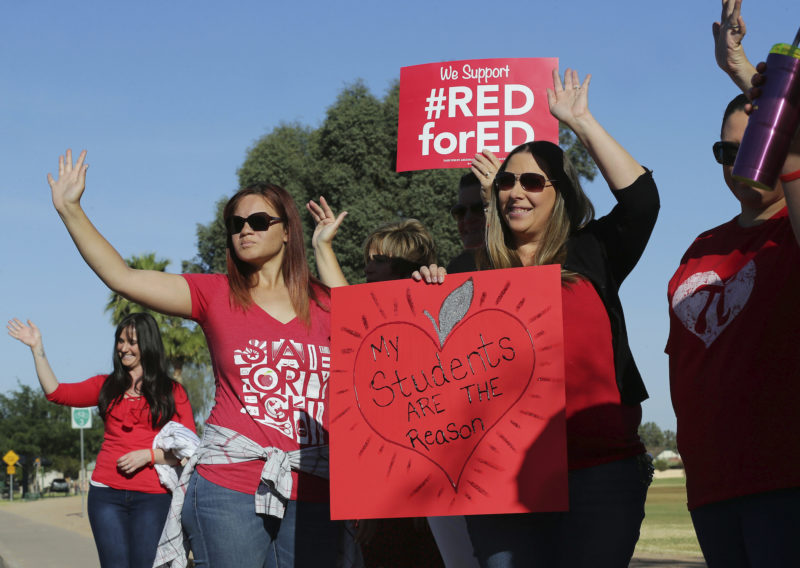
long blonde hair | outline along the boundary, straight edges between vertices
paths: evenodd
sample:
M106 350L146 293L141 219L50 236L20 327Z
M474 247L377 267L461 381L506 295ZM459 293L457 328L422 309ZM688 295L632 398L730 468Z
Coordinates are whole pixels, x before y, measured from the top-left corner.
M533 157L553 184L556 194L554 206L534 258L533 265L556 264L563 264L566 258L566 244L571 232L584 226L595 217L594 207L581 188L575 168L561 148L551 142L537 141L523 144L513 150L498 170L498 174L504 172L511 156L521 152L527 152ZM486 249L484 253L478 255L478 269L518 267L523 265L517 251L516 240L500 211L499 194L496 184L492 185L487 214ZM577 278L576 273L562 269L562 280L571 282Z

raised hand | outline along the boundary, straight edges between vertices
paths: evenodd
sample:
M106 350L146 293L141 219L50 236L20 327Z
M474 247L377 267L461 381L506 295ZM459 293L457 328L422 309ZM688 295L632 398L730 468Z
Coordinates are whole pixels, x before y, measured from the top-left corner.
M491 188L496 174L501 165L501 161L490 151L484 148L481 153L477 154L471 163L470 169L477 178L481 186L481 198L486 205L491 194Z
M722 0L722 10L720 20L712 23L712 33L715 44L715 56L717 63L722 70L729 74L739 88L746 92L749 87L749 80L755 71L745 54L742 43L746 30L745 22L741 16L741 6L742 0Z
M27 319L27 325L18 319L14 318L8 322L7 327L9 335L25 344L33 349L42 345L42 339L41 332L35 324Z
M82 151L79 156L77 162L73 165L72 153L70 149L66 149L65 156L59 156L58 179L55 179L52 174L48 173L47 178L49 184L51 188L53 203L57 210L65 206L79 203L83 192L85 188L85 181L88 164L84 163L86 156L86 150Z
M556 67L552 72L553 80L553 89L547 89L547 97L550 111L553 116L574 130L576 121L589 114L588 107L588 91L591 75L587 74L583 82L580 82L577 71L567 68L564 75L563 84Z
M311 214L316 224L312 239L312 246L316 248L320 244L331 244L342 222L347 215L345 210L336 217L324 197L319 197L319 204L312 200L307 203L306 208Z

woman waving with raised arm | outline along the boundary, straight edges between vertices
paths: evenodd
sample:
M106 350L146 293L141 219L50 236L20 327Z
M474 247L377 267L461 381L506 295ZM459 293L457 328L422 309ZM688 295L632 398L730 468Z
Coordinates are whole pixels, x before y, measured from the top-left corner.
M275 185L263 184L242 188L231 197L222 213L226 229L227 273L177 275L131 269L91 223L79 204L86 178L85 151L73 166L70 151L59 162L59 178L48 177L56 208L86 262L109 287L125 297L161 312L191 318L202 327L210 349L216 386L215 404L205 426L203 442L185 469L181 481L185 490L174 491L171 520L182 512L183 529L187 530L196 566L229 566L260 568L268 563L279 568L335 566L342 525L330 520L328 470L328 381L330 370L330 322L328 289L311 277L306 260L299 212L289 193ZM167 522L156 563L185 566L179 522Z
M580 83L577 72L567 69L562 82L557 69L553 71L553 88L547 90L550 113L571 128L590 153L618 202L610 214L594 220L594 208L580 186L577 173L564 152L555 144L544 141L527 142L512 151L498 170L488 199L486 251L478 256L479 270L559 263L562 267L562 305L565 369L567 454L569 474L569 512L467 516L467 526L481 566L496 567L520 566L563 567L627 566L635 548L644 514L644 504L652 470L637 432L641 417L640 402L648 396L630 351L618 287L633 268L644 250L657 217L660 202L652 177L598 122L588 109L589 75Z
M104 425L104 438L91 479L88 500L88 514L101 565L105 568L151 568L156 554L156 549L171 501L169 491L160 481L154 465L176 463L171 455L154 446L154 439L169 421L178 422L193 434L195 429L193 415L185 389L168 375L160 332L154 318L146 313L134 313L124 318L116 328L112 371L106 375L99 375L78 383L59 383L45 354L41 332L35 324L14 319L7 324L8 334L30 347L41 387L50 402L75 407L97 406Z

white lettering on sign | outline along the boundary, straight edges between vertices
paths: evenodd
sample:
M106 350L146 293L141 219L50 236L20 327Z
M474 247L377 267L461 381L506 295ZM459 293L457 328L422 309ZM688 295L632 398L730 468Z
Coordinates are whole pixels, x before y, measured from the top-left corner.
M465 86L456 86L433 88L426 100L427 105L424 110L428 119L418 137L421 144L421 156L429 156L432 152L439 155L461 154L481 151L485 149L496 152L508 152L520 144L534 140L534 131L530 124L519 120L502 121L503 116L519 116L530 112L534 104L534 94L528 86L520 84L503 85L501 102L501 85L487 85ZM447 118L462 117L500 117L502 120L478 121L474 130L459 132L435 131L436 122L446 108ZM442 67L439 72L443 79L458 78L459 72L451 67ZM465 64L463 71L465 78L468 70L472 73L479 72ZM509 70L505 68L496 68L498 74ZM475 143L473 148L467 148L471 140ZM479 75L485 78L487 72Z

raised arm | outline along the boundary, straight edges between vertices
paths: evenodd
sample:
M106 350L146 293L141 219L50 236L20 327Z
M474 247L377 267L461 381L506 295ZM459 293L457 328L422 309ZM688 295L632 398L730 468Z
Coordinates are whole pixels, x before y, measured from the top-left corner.
M734 82L743 92L747 93L750 87L750 81L756 70L747 58L743 48L742 41L746 33L745 23L741 16L741 6L742 0L722 0L722 13L719 21L712 24L712 30L715 46L715 56L718 66L729 75Z
M82 151L74 165L71 150L67 150L66 155L59 157L58 179L49 173L47 177L52 193L53 203L70 235L87 264L110 289L128 299L163 313L185 317L191 316L191 297L188 285L181 276L162 272L132 269L93 225L83 210L80 202L85 186L85 180L88 167L85 163L86 151Z
M7 327L9 335L30 347L34 360L36 372L42 389L47 396L58 388L59 383L51 367L44 351L41 333L37 326L28 319L27 325L15 318L8 322Z
M324 197L320 197L319 204L312 200L307 203L306 208L311 214L316 224L315 230L312 237L312 245L314 250L317 267L320 279L323 283L331 288L348 285L332 246L332 242L340 225L347 215L346 211L335 216Z
M582 84L579 80L577 71L569 69L565 71L563 84L557 68L553 70L553 89L547 89L548 104L552 115L567 125L576 135L592 157L612 190L617 190L630 186L645 170L622 146L613 139L591 114L588 108L588 91L591 75L587 75Z

